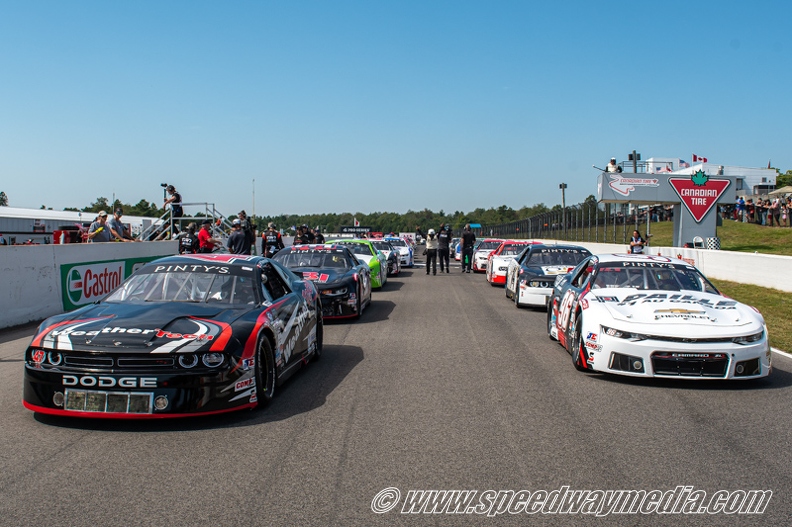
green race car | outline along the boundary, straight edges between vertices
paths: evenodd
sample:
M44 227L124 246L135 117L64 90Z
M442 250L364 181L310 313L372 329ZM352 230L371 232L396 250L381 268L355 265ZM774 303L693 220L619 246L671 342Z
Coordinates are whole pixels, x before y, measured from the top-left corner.
M368 264L371 272L371 284L373 289L378 289L384 286L387 280L387 257L380 251L378 251L370 241L365 239L342 239L338 240L334 240L330 243L347 246L357 259Z

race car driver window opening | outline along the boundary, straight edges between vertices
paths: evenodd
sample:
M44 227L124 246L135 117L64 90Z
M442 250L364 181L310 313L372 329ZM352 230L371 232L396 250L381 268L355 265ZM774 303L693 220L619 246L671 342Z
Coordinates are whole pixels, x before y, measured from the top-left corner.
M575 278L572 283L573 286L577 288L582 288L590 277L594 270L593 265L586 265L581 271Z
M286 285L284 280L273 266L267 263L262 269L262 279L263 287L273 301L285 296L290 290Z

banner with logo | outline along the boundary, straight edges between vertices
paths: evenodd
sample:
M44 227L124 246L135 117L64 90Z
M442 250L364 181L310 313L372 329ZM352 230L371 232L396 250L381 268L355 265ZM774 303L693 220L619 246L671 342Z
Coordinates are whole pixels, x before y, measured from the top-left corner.
M87 262L76 264L67 264L60 266L63 306L66 312L94 302L103 298L135 271L147 263L161 257L161 256L144 257L95 262Z

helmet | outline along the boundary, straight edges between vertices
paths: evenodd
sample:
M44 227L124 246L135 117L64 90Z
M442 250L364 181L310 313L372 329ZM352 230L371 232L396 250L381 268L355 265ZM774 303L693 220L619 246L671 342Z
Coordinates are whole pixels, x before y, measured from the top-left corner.
M272 229L276 228L275 224L273 222L269 222L268 224L268 228L274 228Z
M435 230L433 229L429 229L428 233L429 235L433 235L435 234Z

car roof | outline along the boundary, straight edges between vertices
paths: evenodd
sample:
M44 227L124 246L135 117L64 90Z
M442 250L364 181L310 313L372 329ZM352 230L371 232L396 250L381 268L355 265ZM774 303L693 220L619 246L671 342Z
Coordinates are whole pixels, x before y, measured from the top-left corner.
M688 263L681 260L658 255L633 254L625 253L619 254L613 253L605 253L601 254L594 254L600 263L617 262L631 261L632 262L645 262L649 263L653 262L658 263L670 263L690 266Z
M180 264L212 264L210 263L238 266L245 266L258 265L271 259L259 256L230 254L226 253L219 253L217 254L192 254L176 255L162 258L152 261L161 264L177 265Z
M592 252L586 248L582 246L574 245L560 245L544 244L540 243L538 244L534 244L530 246L530 250L552 249L569 250L582 250L590 252Z

